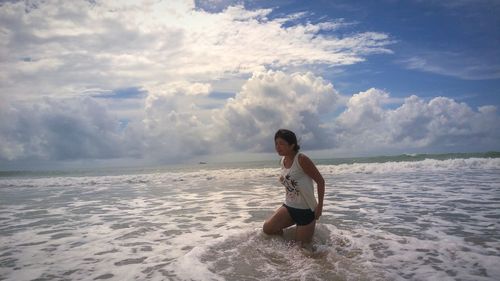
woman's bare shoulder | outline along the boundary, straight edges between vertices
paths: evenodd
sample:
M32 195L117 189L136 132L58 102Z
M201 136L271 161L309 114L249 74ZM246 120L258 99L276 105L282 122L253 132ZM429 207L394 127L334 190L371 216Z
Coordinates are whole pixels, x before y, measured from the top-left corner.
M310 158L306 155L302 153L301 152L298 156L299 164L300 162L301 166L305 165L309 165L313 163L312 162Z

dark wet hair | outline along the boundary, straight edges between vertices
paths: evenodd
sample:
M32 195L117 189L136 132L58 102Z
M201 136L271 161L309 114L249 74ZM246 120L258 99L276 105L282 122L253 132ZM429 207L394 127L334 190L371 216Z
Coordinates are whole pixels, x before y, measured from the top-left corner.
M280 138L284 140L290 145L294 144L294 151L297 152L300 150L300 146L298 145L297 138L294 132L291 131L286 129L279 129L276 133L274 138L275 142L277 138Z

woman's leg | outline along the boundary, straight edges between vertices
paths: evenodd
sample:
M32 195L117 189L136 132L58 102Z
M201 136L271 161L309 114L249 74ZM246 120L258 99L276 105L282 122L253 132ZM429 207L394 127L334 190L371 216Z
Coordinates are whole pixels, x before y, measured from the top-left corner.
M299 224L296 229L296 238L295 236L296 241L300 242L303 246L308 243L311 243L314 233L316 220L313 220L312 222L307 225L303 225L299 226Z
M287 209L283 206L282 206L278 209L277 209L273 216L264 223L263 228L264 233L268 234L269 235L280 235L283 233L283 229L284 229L294 224L294 222L289 214Z

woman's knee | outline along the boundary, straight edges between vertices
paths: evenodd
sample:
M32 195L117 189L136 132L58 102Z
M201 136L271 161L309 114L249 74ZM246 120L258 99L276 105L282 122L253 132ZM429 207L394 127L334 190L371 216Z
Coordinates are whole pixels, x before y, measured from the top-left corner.
M273 215L273 216L264 222L263 227L263 232L269 235L279 235L283 234L283 229L284 229L294 224L293 220L291 218L288 213L287 209L284 207L280 207Z
M282 229L275 225L270 221L266 221L263 226L263 232L268 235L280 235L283 233L283 229Z
M262 228L264 233L270 235L274 234L273 232L273 228L270 222L268 221L267 221L264 223Z

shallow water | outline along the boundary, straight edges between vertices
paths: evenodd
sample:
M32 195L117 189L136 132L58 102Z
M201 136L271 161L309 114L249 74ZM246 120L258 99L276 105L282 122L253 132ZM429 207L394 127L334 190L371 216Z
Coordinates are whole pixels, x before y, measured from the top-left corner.
M325 165L318 166L327 182L324 211L314 237L314 252L297 248L292 241L293 229L288 230L283 237L267 236L260 231L262 223L283 201L284 193L277 180L278 168L187 170L105 176L81 176L0 178L0 280L307 280L495 280L500 274L500 159L456 159L443 161L427 160L414 162Z

